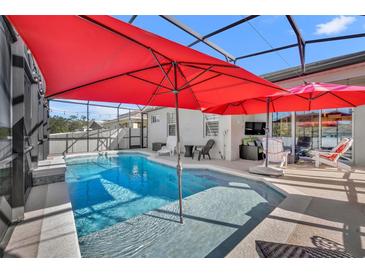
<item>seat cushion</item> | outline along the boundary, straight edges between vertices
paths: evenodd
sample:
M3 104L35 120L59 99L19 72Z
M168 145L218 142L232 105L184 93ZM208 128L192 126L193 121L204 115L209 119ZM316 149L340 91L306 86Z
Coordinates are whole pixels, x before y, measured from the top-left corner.
M326 159L330 161L334 161L338 155L339 154L332 153L328 153L330 154L320 154L320 157Z

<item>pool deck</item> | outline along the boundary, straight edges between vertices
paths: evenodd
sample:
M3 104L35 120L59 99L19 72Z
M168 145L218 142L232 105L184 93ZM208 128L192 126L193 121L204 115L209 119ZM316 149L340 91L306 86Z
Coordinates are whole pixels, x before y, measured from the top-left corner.
M213 160L203 160L199 161L188 158L182 157L183 164L186 168L193 167L209 167L216 170L231 173L236 175L240 174L248 178L254 178L263 180L286 194L286 199L259 224L256 228L233 248L225 257L258 257L255 247L255 240L314 247L345 249L355 257L365 257L365 167L353 167L352 172L345 172L324 165L316 169L313 164L306 162L290 165L284 170L284 176L277 178L259 176L248 173L250 167L260 164L259 162L244 160L231 161ZM175 165L176 157L161 156L157 157L153 152L151 158Z
M64 258L69 257L76 258L81 257L73 213L67 186L66 182L58 182L56 183L44 184L32 187L25 206L24 220L18 224L11 226L6 237L7 244L4 250L4 258L12 257L31 258ZM59 161L63 157L57 157L51 160L55 165L56 169L59 165ZM52 167L50 163L49 170Z
M237 240L237 234L234 240L227 239L230 244L220 255L226 257L258 257L255 246L255 240L259 240L287 244L336 249L344 249L356 257L365 257L365 168L356 168L347 173L328 167L315 168L309 163L290 165L285 169L285 175L279 178L262 177L248 173L249 167L258 165L259 162L243 160L232 161L212 160L203 160L199 161L188 158L182 157L184 168L207 168L232 174L263 181L285 194L286 198L262 221L248 234ZM9 256L26 257L79 257L80 253L75 232L75 227L70 204L65 182L34 187L31 192L27 203L25 221L21 224L16 226L5 251ZM176 166L176 157L158 156L149 150L133 150L150 156L151 160L157 161L172 166ZM195 211L186 211L186 219L188 223L191 215ZM60 195L62 189L67 192ZM46 213L45 208L50 211Z

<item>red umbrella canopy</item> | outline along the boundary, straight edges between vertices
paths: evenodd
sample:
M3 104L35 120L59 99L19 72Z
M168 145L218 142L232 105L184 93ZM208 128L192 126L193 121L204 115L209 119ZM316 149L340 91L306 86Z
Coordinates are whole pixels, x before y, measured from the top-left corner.
M365 104L365 86L352 86L324 83L308 83L306 84L291 88L287 94L269 96L270 100L270 107L269 112L306 111L333 108L337 108L354 107ZM231 103L223 104L205 109L203 111L208 113L212 113L229 115L256 114L267 112L267 98L261 97L256 98L246 99Z
M175 97L171 91L175 90L179 91L179 104L180 108L199 109L248 98L272 95L281 92L281 88L239 67L199 52L108 16L7 16L33 54L45 78L47 87L46 96L50 98L76 99L83 100L117 102L158 106L175 106Z

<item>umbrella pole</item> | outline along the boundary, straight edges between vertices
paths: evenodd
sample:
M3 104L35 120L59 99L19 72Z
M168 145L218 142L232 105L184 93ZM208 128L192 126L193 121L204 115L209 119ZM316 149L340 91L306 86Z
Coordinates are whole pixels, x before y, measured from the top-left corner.
M269 150L268 146L269 142L269 117L270 103L270 99L268 96L266 100L267 105L266 122L266 141L265 139L266 145L266 150L265 155L266 153L265 162L265 167L268 167L268 154Z
M183 221L182 200L182 167L180 151L180 131L179 118L178 97L178 91L174 90L176 91L173 91L175 95L175 100L176 120L176 137L177 143L176 142L177 162L177 168L176 166L177 172L178 185L179 199L179 212L180 222L182 225Z
M260 164L261 165L249 168L249 172L251 173L268 176L282 176L283 174L283 170L268 166L269 162L269 134L269 118L270 108L271 98L266 98L267 108L266 117L265 138L265 142L266 146L265 153L266 155L264 165Z

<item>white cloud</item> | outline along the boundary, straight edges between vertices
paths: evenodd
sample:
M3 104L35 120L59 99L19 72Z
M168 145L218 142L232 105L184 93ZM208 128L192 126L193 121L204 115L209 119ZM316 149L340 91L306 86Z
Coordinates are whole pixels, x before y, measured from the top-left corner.
M317 24L316 26L316 30L315 34L320 35L324 34L325 35L337 34L344 31L348 28L348 26L355 22L356 18L352 16L339 16L325 23Z

